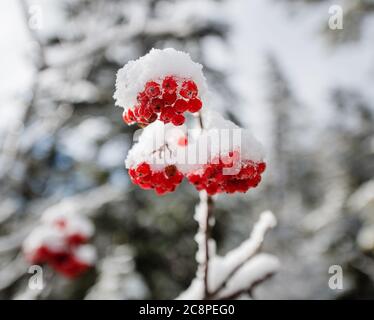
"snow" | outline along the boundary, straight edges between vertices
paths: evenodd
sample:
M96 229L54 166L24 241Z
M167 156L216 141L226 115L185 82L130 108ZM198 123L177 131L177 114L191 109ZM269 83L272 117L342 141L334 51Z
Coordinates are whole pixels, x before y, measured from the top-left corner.
M143 162L149 163L155 172L160 171L167 165L176 163L178 158L178 149L182 149L178 144L178 138L185 136L185 126L176 127L170 124L165 124L160 121L156 121L145 128L137 131L134 137L139 137L137 142L128 153L126 160L125 159L126 168L131 168ZM164 148L167 143L168 147Z
M104 143L101 147L98 154L97 161L100 166L106 169L112 169L118 167L122 168L123 164L123 156L128 150L128 146L126 142L126 137L123 135L119 135Z
M216 246L214 241L210 239L209 248L209 253L208 284L209 292L214 294L215 299L223 298L238 294L249 289L256 283L278 271L280 264L277 258L269 254L258 253L264 240L266 232L276 226L276 219L270 211L266 211L261 214L259 221L254 226L251 236L239 246L223 256L216 255ZM204 292L203 265L205 262L205 236L204 232L206 223L206 216L208 213L208 208L206 198L206 193L200 193L201 201L196 207L195 217L200 227L195 239L198 245L198 249L196 259L199 265L196 275L189 288L180 295L177 299L204 299Z
M52 227L60 221L65 221L65 226L63 230L67 236L77 234L83 235L87 238L89 238L93 235L94 231L94 227L90 220L83 216L75 213L69 212L63 212L56 211L52 212L47 212L42 216L41 221L47 225Z
M92 161L95 157L98 150L98 145L96 144L110 133L112 127L110 121L104 117L99 117L93 118L93 117L82 121L78 126L64 130L63 134L60 139L61 149L69 156L79 162L85 162Z
M147 81L162 79L168 75L173 75L182 78L188 78L193 80L198 87L200 98L203 100L207 90L206 80L202 72L202 65L192 61L189 54L172 48L162 49L153 49L146 55L136 60L129 61L125 66L118 71L116 82L116 89L114 96L117 105L126 109L132 107L136 104L136 99L139 92L143 91L145 85Z
M31 254L32 255L35 250L42 246L48 247L53 251L60 251L64 250L65 246L65 242L63 234L58 232L58 230L54 227L47 226L45 225L41 225L34 229L26 239L25 239L23 247L25 254L27 255Z
M252 258L249 262L244 264L226 284L224 289L220 292L220 296L223 297L230 296L230 295L239 291L244 291L249 288L258 281L264 279L265 277L274 273L280 268L280 264L277 258L271 255L267 254L258 254Z
M95 285L91 287L85 299L92 300L98 299L105 300L116 300L143 299L149 297L149 290L144 280L140 274L136 272L134 259L133 256L134 254L130 247L122 245L114 248L108 255L103 258L98 267L99 271L99 278Z
M125 163L127 168L134 167L143 162L149 163L154 171L161 171L166 165L175 164L182 173L187 173L192 170L196 171L210 160L219 155L226 155L231 151L236 150L240 150L241 159L257 162L263 161L264 153L262 146L253 136L249 130L241 129L232 122L225 119L217 112L204 110L203 114L204 130L196 129L188 129L184 126L176 127L171 124L165 124L160 121L156 121L145 128L137 131L136 136L140 136L138 142L132 147L127 156ZM178 146L178 139L184 136L188 136L188 142L187 146Z
M0 143L2 142L4 132L9 132L22 129L22 120L25 110L25 106L21 98L29 96L35 70L33 63L30 59L33 46L34 45L30 37L22 16L18 1L9 0L0 2L0 39L1 37L0 46L1 55L0 64L1 73L0 82Z
M93 245L85 244L86 245L81 245L77 247L73 250L74 255L79 261L88 265L93 265L97 258L96 250L94 246Z
M214 157L220 154L222 155L226 155L231 151L236 150L240 150L240 155L242 159L251 160L255 162L259 162L263 161L264 155L264 151L260 142L251 134L250 130L240 128L231 121L223 118L221 114L217 112L205 109L202 113L204 129L199 139L201 141L210 140L210 150L208 150L209 154ZM219 131L219 136L215 135L215 130Z

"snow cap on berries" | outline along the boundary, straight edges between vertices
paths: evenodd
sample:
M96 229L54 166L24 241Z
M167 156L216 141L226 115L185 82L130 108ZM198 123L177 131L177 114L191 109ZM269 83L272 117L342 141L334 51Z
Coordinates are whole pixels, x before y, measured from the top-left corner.
M209 110L202 110L202 116L204 129L198 139L204 139L208 138L210 140L209 151L212 158L219 155L216 151L223 155L227 154L231 151L240 151L240 155L242 159L250 160L254 162L259 162L263 161L265 154L263 146L252 134L250 130L241 128L231 121L224 118L217 112ZM230 136L230 143L223 143L222 141L226 133ZM213 135L211 130L217 130L220 132L220 136ZM219 145L219 148L214 148L215 145ZM237 135L232 131L237 130ZM239 135L241 139L236 139ZM228 131L221 131L226 129Z
M137 102L137 96L144 88L147 82L158 79L163 79L170 75L182 78L192 79L197 86L200 97L204 96L207 90L206 80L202 71L202 65L192 61L189 54L172 48L162 49L153 49L146 55L136 60L130 61L122 68L117 72L116 89L114 96L117 105L126 109L134 106Z
M59 228L65 235L67 237L80 237L83 243L84 242L92 236L94 232L94 227L91 221L83 216L76 214L72 212L63 212L55 211L53 212L47 212L42 216L41 221L46 224Z
M153 189L159 196L169 192L173 192L182 181L183 177L178 161L178 150L185 149L186 143L185 139L186 137L185 127L175 127L170 124L165 124L159 121L156 121L144 129L138 141L129 152L125 162L128 169L129 175L132 182L144 189ZM183 138L183 143L180 142Z
M180 143L180 139L186 137L186 127L184 126L175 127L171 124L165 124L160 121L156 121L143 129L141 134L138 139L138 141L130 150L125 161L126 168L132 168L144 162L149 164L153 171L158 171L163 170L166 166L178 163L177 154L178 149L186 146Z
M246 192L251 188L257 187L261 180L261 174L265 171L266 165L263 161L264 152L261 145L251 134L248 130L241 129L230 121L225 119L217 113L213 112L204 112L202 120L204 128L194 143L198 145L206 145L209 157L206 162L190 167L190 171L185 174L190 182L195 186L197 190L204 190L210 195L224 192L228 193L241 192Z
M63 251L65 248L65 240L64 235L54 228L48 227L50 226L40 225L33 230L25 240L23 244L23 250L28 261L38 263L38 259L37 254L39 248L46 248L51 251L56 252Z

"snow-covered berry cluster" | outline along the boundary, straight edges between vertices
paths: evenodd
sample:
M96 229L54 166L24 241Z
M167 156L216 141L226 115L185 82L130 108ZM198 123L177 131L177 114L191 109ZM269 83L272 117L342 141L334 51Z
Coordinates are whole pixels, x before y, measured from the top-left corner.
M210 195L224 192L228 193L241 192L246 192L251 188L257 187L261 180L261 175L265 170L266 166L264 162L256 163L250 160L239 160L238 158L239 163L235 164L236 160L230 161L231 158L235 158L236 156L230 153L227 157L219 157L210 163L205 165L202 169L188 173L187 177L190 183L192 183L198 191L205 190ZM233 174L224 174L225 169L233 170Z
M243 192L258 185L261 180L261 175L265 170L266 166L263 160L263 154L261 146L248 132L241 130L240 140L227 145L220 146L219 136L210 135L210 129L217 128L222 128L226 130L233 130L237 128L232 122L224 119L218 113L210 112L204 112L204 117L206 124L206 128L196 136L187 136L186 126L176 128L169 124L164 124L158 120L144 129L138 141L129 152L126 160L126 164L132 182L144 189L154 189L157 194L161 195L169 192L173 192L182 181L184 177L199 190L206 190L208 194ZM211 155L205 159L199 159L198 150L207 149ZM203 145L204 140L208 145Z
M162 50L153 49L146 55L137 60L128 62L117 74L116 89L114 96L117 105L124 108L123 119L127 124L132 124L137 123L143 127L157 120L179 126L185 123L185 115L187 112L196 113L202 108L204 96L206 92L206 81L202 72L202 66L192 61L188 54L170 48Z
M203 105L198 95L198 88L195 82L190 79L183 79L174 75L169 75L162 79L155 79L146 83L143 91L138 94L136 104L131 108L126 109L123 114L123 119L125 123L130 124L136 123L145 126L153 122L158 119L165 123L171 123L176 126L184 125L185 119L184 113L189 112L194 113L199 111Z
M138 123L141 127L145 127L138 141L128 153L126 164L132 182L144 189L153 189L159 195L174 191L184 177L199 190L206 190L208 194L243 192L258 185L266 167L261 146L254 137L217 113L203 110L203 103L206 99L207 86L202 71L202 66L192 61L188 54L172 49L152 49L147 55L126 64L117 74L115 98L116 104L124 108L123 120L129 124ZM201 130L198 135L186 135L185 120L186 112L194 114L199 112ZM221 145L222 139L209 135L212 131L230 135L234 131L240 131L240 137L233 138L230 145ZM209 156L205 162L200 159L194 162L185 155L195 155L205 148ZM181 128L180 132L172 129L177 127ZM202 144L205 140L209 142L206 146ZM156 139L159 135L163 139Z
M144 129L137 143L129 152L125 162L132 182L144 189L153 189L159 196L174 191L178 185L182 182L184 176L178 163L178 150L186 148L186 134L184 126L177 127L157 121Z
M36 264L47 264L57 272L68 278L74 278L80 275L92 267L96 259L96 255L95 248L87 242L94 232L94 228L91 222L87 219L79 215L49 212L42 217L41 224L33 230L23 243L23 251L26 259L29 263Z

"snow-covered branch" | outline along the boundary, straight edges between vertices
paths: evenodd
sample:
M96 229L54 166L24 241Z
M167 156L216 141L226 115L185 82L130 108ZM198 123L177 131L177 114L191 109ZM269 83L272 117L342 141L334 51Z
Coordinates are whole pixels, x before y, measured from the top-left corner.
M199 264L198 272L190 287L177 298L182 299L226 299L237 298L243 293L250 293L255 286L265 280L277 271L279 267L279 262L277 258L268 254L258 253L262 245L266 232L276 225L276 220L274 215L269 211L262 213L260 219L256 224L250 237L239 246L222 257L215 254L215 244L213 240L209 239L209 252L210 256L209 263L209 272L208 276L209 294L205 295L205 288L204 279L199 271L204 260L201 259L204 247L203 244L204 237L200 227L197 237L199 247L197 260ZM199 223L203 223L203 214L207 212L205 204L200 202L196 209L196 216Z

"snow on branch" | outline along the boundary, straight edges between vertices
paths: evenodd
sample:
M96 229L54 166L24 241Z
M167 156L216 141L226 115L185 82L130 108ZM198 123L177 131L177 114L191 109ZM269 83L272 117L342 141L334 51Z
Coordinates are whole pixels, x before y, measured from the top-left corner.
M276 226L276 220L273 214L269 211L262 213L260 218L254 227L251 236L238 247L231 251L223 257L216 255L214 241L210 239L207 241L204 232L209 211L207 202L201 196L202 201L197 205L195 218L199 223L199 230L196 237L198 245L197 261L199 265L196 277L192 282L190 287L177 298L180 299L234 299L245 293L250 293L255 286L265 280L276 272L279 267L279 262L277 258L268 254L258 253L261 248L266 232ZM206 258L205 243L208 243L208 264ZM204 270L210 270L206 279Z

